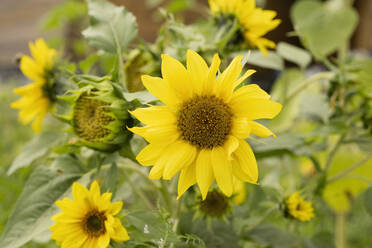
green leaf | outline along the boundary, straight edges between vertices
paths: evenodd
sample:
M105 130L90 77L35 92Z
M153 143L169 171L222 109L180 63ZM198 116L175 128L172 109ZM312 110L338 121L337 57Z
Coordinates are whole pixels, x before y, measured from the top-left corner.
M280 42L277 47L277 51L280 56L287 60L296 64L302 68L305 68L310 64L311 60L311 55L305 50L297 47L285 42Z
M58 138L59 134L55 132L47 131L49 132L45 132L31 140L24 148L20 155L17 156L10 167L7 173L9 175L13 173L18 169L31 165L35 160L45 155L50 149L50 148L58 143Z
M291 18L294 24L295 29L305 47L310 50L317 59L321 59L324 57L329 55L345 44L350 38L358 22L358 14L353 8L335 4L336 1L329 1L325 3L318 1L305 0L296 2L291 10Z
M41 166L34 171L27 182L24 190L18 200L12 214L9 219L4 232L0 240L0 247L5 248L16 248L21 246L46 231L54 222L50 219L58 210L54 203L57 200L68 192L72 183L80 178L82 174L78 173L66 173L59 170L50 169Z
M297 247L299 241L295 235L291 233L278 228L273 225L269 224L262 224L245 234L244 233L244 237L249 238L260 244L264 246L269 246L275 248L280 248Z
M371 216L372 218L372 187L369 187L365 193L364 196L364 201L365 207L367 211Z
M247 64L249 64L261 67L266 68L277 70L283 70L284 68L284 62L282 58L277 54L273 52L269 52L269 54L265 56L261 52L257 51L251 51L251 53L247 56L245 60ZM245 56L247 54L245 53L241 55Z
M120 50L122 54L130 43L137 35L138 31L138 27L135 16L122 6L119 7L107 1L99 0L87 0L88 4L88 12L91 19L91 25L82 33L92 46L110 53L116 53Z

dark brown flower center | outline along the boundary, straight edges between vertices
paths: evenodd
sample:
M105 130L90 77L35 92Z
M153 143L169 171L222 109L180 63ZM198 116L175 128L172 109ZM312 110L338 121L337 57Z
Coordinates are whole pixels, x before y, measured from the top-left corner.
M227 213L228 208L229 210L229 206L228 199L223 194L219 192L214 190L214 191L209 192L205 200L200 202L200 210L207 216L216 217L220 217Z
M106 219L106 216L102 213L95 211L93 211L86 215L86 216L83 222L84 228L84 229L88 234L88 235L97 237L105 233L106 231L104 223Z
M220 99L214 96L196 96L184 102L181 107L179 112L177 125L184 140L202 149L211 149L217 146L221 146L225 143L227 136L230 132L232 124L232 112L230 107Z
M73 117L75 131L79 137L86 140L90 142L97 142L102 138L110 134L110 130L104 127L107 125L114 119L107 114L107 110L105 108L108 104L104 102L89 98L89 95L83 94L79 98L76 102L74 110L74 119Z

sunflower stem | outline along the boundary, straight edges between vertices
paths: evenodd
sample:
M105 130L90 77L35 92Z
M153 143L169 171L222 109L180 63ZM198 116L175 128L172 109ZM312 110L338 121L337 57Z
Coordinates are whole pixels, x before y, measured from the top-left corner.
M232 26L227 34L217 45L221 51L223 51L227 44L235 34L236 32L240 27L239 23L238 22L235 18Z
M168 186L165 180L161 180L161 186L160 191L162 195L166 205L166 207L171 216L173 216L173 211L171 198L169 193Z
M339 149L343 143L344 139L345 141L346 134L342 134L344 135L341 135L336 144L330 152L327 158L324 168L324 172L327 173L329 171L331 163L332 163L335 156Z
M321 72L323 73L319 73L312 76L307 79L288 96L285 102L287 104L291 101L300 93L308 87L314 83L318 82L322 79L326 79L328 80L334 77L335 73L333 72Z
M149 210L153 210L154 208L154 206L146 196L142 190L141 189L141 188L133 184L133 183L130 179L125 170L123 170L123 174L125 179L129 184L131 187L133 191L144 203Z
M335 227L335 242L336 248L346 248L346 244L345 229L346 218L345 217L345 213L338 213L336 214Z

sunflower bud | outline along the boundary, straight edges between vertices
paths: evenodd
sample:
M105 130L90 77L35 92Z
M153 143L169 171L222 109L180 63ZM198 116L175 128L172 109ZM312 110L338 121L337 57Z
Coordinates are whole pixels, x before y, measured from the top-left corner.
M133 104L125 100L119 85L110 81L105 78L101 79L85 79L79 82L79 89L71 91L69 95L60 98L64 100L71 106L71 110L69 114L64 116L58 116L62 119L68 122L72 127L68 130L75 134L78 138L72 144L79 145L106 152L112 152L119 149L128 143L133 135L126 128L133 126L133 120L127 112Z

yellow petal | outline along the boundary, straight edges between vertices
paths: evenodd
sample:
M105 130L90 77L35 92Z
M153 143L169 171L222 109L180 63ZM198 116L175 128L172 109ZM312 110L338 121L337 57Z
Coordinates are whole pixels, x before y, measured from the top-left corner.
M43 76L42 76L44 72L42 67L35 62L34 60L27 56L22 56L20 63L20 69L24 75L34 81L39 82L44 82Z
M204 95L209 95L214 93L216 85L216 74L218 70L221 63L221 61L218 55L219 54L215 54L213 58L212 63L209 70L207 78L203 86L202 93Z
M180 103L180 99L178 98L168 82L168 81L161 78L148 76L149 75L146 75L142 76L142 81L145 87L150 93L156 97L165 104L174 108L176 108L179 103Z
M211 150L208 149L204 149L200 151L196 161L196 179L202 195L202 196L203 201L206 197L210 186L214 181L213 166L211 162Z
M167 160L163 174L163 178L167 180L171 179L177 172L181 170L185 167L190 165L195 159L197 152L197 148L183 141L178 141L174 143L167 149L162 157L163 157L167 156Z
M154 126L138 127L128 128L130 131L141 136L146 139L149 143L153 143L164 144L164 145L169 144L175 141L180 135L180 134L176 125L163 125L159 126Z
M187 53L187 69L189 73L194 90L195 93L200 95L202 93L202 89L206 79L209 69L207 64L203 58L198 54L192 50L188 50Z
M100 248L107 248L109 246L110 240L110 236L107 232L106 234L104 234L100 236L99 237L97 241L97 246L95 247Z
M233 93L233 97L232 102L233 103L236 101L253 98L258 98L269 99L270 97L270 95L263 90L256 84L249 84L238 89Z
M42 87L44 83L42 82L34 82L29 84L28 84L24 86L19 87L13 90L14 93L21 96L25 95L30 94L30 92L40 91L41 94L41 87Z
M120 202L115 202L110 204L110 207L109 212L111 215L115 215L119 213L121 210L123 206L123 202L119 201Z
M227 68L219 77L217 81L217 95L223 99L227 102L230 101L233 91L236 86L235 83L242 70L242 66L241 61L243 57L241 56L236 56Z
M245 117L249 120L264 119L271 119L278 115L282 108L282 105L276 102L270 100L255 98L248 98L246 99L240 99L236 101L230 103L230 107L231 106L235 115L239 117Z
M114 218L110 216L106 222L105 223L106 229L107 229L110 236L114 241L119 242L126 241L130 239L130 238L126 229L123 227L121 222L120 219L116 218Z
M185 193L187 189L196 183L196 170L195 163L192 163L192 164L188 166L181 170L181 171L178 183L178 195L177 199L178 199Z
M243 139L247 138L250 135L251 131L250 121L246 118L242 117L236 117L238 118L234 118L233 121L231 132L232 135L238 138Z
M172 88L179 99L184 100L190 98L192 95L194 90L190 84L191 80L189 74L183 65L177 60L166 54L162 54L162 59L161 70L163 78L169 82L169 84Z
M155 180L157 180L161 178L162 177L165 166L166 161L164 160L158 160L155 165L151 168L149 175L149 178Z
M152 143L152 144L147 145L137 156L136 158L139 163L144 166L150 166L155 164L162 154L166 146L157 144L156 143Z
M89 195L89 193L88 189L79 183L75 182L74 182L72 186L72 192L73 198L76 202L80 201L85 198Z
M258 123L253 121L249 121L249 124L252 130L251 129L252 134L253 134L257 136L266 138L267 137L271 136L276 137L276 135L270 130L264 126Z
M216 180L217 183L222 192L227 196L231 196L233 190L232 179L232 166L229 160L225 151L222 147L214 147L212 150L211 157L211 161L213 166L213 170Z
M253 152L251 148L247 142L243 140L240 140L239 148L235 151L234 155L236 156L237 163L238 162L242 169L251 179L250 181L257 182L258 178L258 169L256 160Z
M144 108L139 108L133 111L128 111L143 123L149 125L169 125L174 124L177 122L177 118L176 114L167 107L165 106L150 106L152 107Z
M228 135L227 139L223 147L227 154L229 160L233 159L231 157L231 156L234 151L238 148L239 144L239 140L235 137L231 135Z

